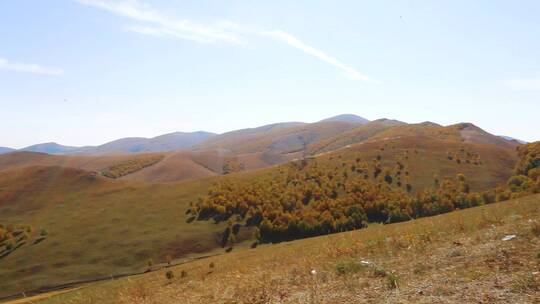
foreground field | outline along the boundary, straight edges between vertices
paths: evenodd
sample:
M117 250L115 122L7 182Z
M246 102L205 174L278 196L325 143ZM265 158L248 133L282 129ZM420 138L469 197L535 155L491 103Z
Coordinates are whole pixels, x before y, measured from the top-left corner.
M56 296L42 302L50 304L74 303L540 303L540 194L398 224L384 225L373 225L366 229L274 245L266 245L196 261L139 276L87 285L77 290ZM167 271L172 271L174 278L166 278ZM503 238L509 235L516 235L506 242Z

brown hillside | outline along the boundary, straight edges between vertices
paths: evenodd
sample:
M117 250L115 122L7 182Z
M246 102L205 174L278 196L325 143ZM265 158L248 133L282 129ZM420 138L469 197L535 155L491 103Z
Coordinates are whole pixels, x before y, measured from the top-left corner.
M347 148L322 155L317 159L331 163L335 166L341 166L345 163L349 166L357 160L371 161L380 156L382 165L391 167L396 166L397 159L402 162L409 173L409 178L415 190L432 186L436 179L453 178L459 173L465 174L473 190L483 190L504 183L511 175L517 159L517 152L513 149L508 149L486 144L475 144L450 140L442 140L424 135L410 136L398 136L390 138L377 135L368 141L353 145Z
M364 141L392 127L406 124L395 120L381 119L357 127L334 136L317 141L311 144L308 148L309 154L315 154L332 151L346 146Z
M274 165L286 162L297 156L296 154L283 154L268 152L263 152L226 156L216 151L177 151L169 154L161 161L154 165L123 177L123 179L150 182L176 182L185 180L202 178L224 174L224 167L227 163L233 168L231 172L237 172L265 168Z
M38 242L33 238L9 255L0 257L0 297L18 292L80 280L84 280L144 270L144 266L149 257L160 261L165 254L170 254L175 258L207 253L219 247L219 235L224 226L211 223L186 223L184 215L190 201L194 201L208 188L210 181L196 181L180 184L158 184L148 185L138 182L110 179L82 170L55 166L51 167L25 167L0 171L0 224L23 224L32 226L35 231L46 230L48 234L45 240Z
M115 155L93 156L78 156L54 155L42 153L28 152L16 152L12 153L0 155L0 171L13 168L28 166L59 166L79 169L83 170L96 172L108 169L109 167L132 160L141 160L143 159L166 155L165 153L155 153L131 155Z
M278 127L263 127L252 129L243 130L227 133L213 137L197 146L197 150L219 150L229 154L241 154L271 151L277 153L287 153L301 150L304 146L322 139L328 138L354 128L359 125L352 123L331 121L333 122L321 122L309 124L295 124Z
M430 122L424 122L426 123L402 125L391 128L379 133L371 138L376 140L383 139L389 139L410 136L422 136L451 141L479 144L487 144L507 149L514 149L518 144L514 142L502 139L485 131L470 123L462 123L444 127Z

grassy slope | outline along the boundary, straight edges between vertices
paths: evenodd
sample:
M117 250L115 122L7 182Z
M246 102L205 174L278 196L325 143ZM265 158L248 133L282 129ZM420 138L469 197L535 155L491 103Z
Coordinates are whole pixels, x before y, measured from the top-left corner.
M273 151L281 153L285 153L299 150L303 148L303 143L309 144L316 141L331 137L351 129L357 126L357 124L342 122L320 122L317 123L287 126L268 129L264 128L251 129L236 131L213 137L197 146L199 150L218 150L233 154L242 154Z
M401 159L410 173L410 179L414 189L421 189L433 185L435 175L441 180L444 178L453 178L459 173L465 174L470 184L472 190L483 190L504 183L511 175L517 158L516 151L496 147L489 145L475 144L436 139L424 136L401 137L374 139L336 151L319 155L318 160L340 167L341 163L354 164L357 157L364 161L370 161L380 155L382 165L391 167L395 166L396 159ZM470 163L466 163L466 151L478 154L482 162L481 166ZM461 164L447 158L447 152L451 152L455 155L461 155ZM465 152L459 152L463 148Z
M232 156L224 156L215 151L199 151L195 152L189 151L178 151L170 153L161 161L157 164L125 176L124 179L148 182L176 182L190 179L194 179L219 175L223 174L223 165L228 161L234 161L242 164L245 170L250 170L264 168L291 160L294 155L286 155L270 153L251 153Z
M209 181L202 180L172 185L149 185L108 179L79 170L56 167L33 167L0 172L0 223L26 223L37 229L46 229L49 233L46 240L33 246L30 242L0 261L0 296L45 286L52 286L66 282L141 270L149 256L158 262L165 260L164 255L169 253L176 257L197 253L207 253L217 247L216 234L224 229L208 222L186 223L184 214L189 202L208 189Z
M486 144L509 150L514 150L516 146L515 142L508 141L488 133L470 123L463 123L447 126L446 127L433 123L428 122L417 124L407 124L393 120L382 119L365 124L328 138L321 139L311 144L308 148L309 154L315 154L327 152L335 150L355 144L370 140L377 140L394 139L402 137L414 137L421 136L435 140L443 140L476 144Z
M377 134L397 125L404 124L397 121L389 120L377 120L354 128L332 137L323 139L313 143L308 148L309 154L317 154L331 151L364 141L376 135Z
M17 152L9 154L0 155L0 171L12 168L16 168L28 166L59 166L68 167L90 171L99 171L104 170L112 166L130 161L144 160L145 159L165 156L165 153L153 153L133 155L117 155L95 156L77 156L55 155L31 152Z
M392 225L373 225L366 229L272 245L267 245L251 250L242 250L170 268L177 276L169 282L165 277L166 269L135 277L87 285L80 289L57 296L43 302L47 304L66 303L254 303L459 303L539 303L540 285L540 195L536 195ZM507 234L516 234L517 238L508 242L500 239ZM376 268L362 266L360 260L377 264ZM188 272L185 278L178 277L182 270Z
M189 203L206 192L212 181L223 177L168 184L150 184L126 180L131 174L119 180L107 179L79 170L54 167L50 168L16 168L6 171L0 171L0 223L23 223L33 225L36 230L45 229L49 231L48 239L36 245L26 245L7 257L1 260L0 278L11 278L0 289L0 296L23 290L29 290L47 285L54 285L80 279L93 278L126 272L143 270L148 256L162 262L168 252L179 258L194 253L205 253L217 249L217 233L224 229L207 222L186 224L184 213ZM320 155L318 159L332 166L340 166L344 161L349 167L358 157L364 160L371 160L380 154L383 164L392 165L396 156L403 156L408 149L408 159L404 161L411 176L411 182L415 189L432 185L434 173L440 178L453 177L458 173L466 173L473 190L483 189L505 181L514 166L515 156L510 150L491 146L435 139L423 136L411 136L392 139L375 139L333 152ZM483 162L481 166L450 161L446 158L448 151L457 152L462 148L479 154ZM279 169L271 167L264 169L236 174L226 178L252 179L257 178L270 178ZM199 158L194 160L219 167L219 162L211 155L197 154ZM134 174L135 175L160 165L164 161ZM166 170L178 170L180 167L166 166Z

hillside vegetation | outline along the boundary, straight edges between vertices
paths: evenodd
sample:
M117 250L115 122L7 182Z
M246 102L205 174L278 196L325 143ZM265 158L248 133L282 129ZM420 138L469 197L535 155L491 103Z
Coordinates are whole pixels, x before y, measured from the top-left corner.
M28 243L1 260L0 278L11 278L0 283L0 297L12 294L79 281L101 279L122 274L137 273L147 270L150 258L154 267L171 259L173 264L186 258L224 252L223 244L234 244L234 251L250 246L258 235L253 226L243 227L231 239L225 231L234 231L236 212L232 217L233 223L220 219L218 225L212 221L194 221L187 223L192 216L190 203L195 203L211 189L212 185L229 183L243 185L268 181L283 181L291 165L267 166L273 161L286 161L266 152L231 155L223 155L216 151L181 151L167 154L140 154L136 157L150 157L164 155L163 161L116 179L106 178L96 172L133 159L135 155L99 156L55 156L33 153L14 153L0 156L0 224L30 225L36 231L44 229L48 232L47 240L34 245ZM383 172L377 177L372 177L372 171L367 183L378 183L381 177L392 195L408 193L407 182L413 187L409 195L415 195L445 179L454 179L458 173L464 173L470 191L484 191L508 181L517 160L515 150L490 144L477 144L420 135L388 139L384 138L365 141L332 152L319 154L312 159L308 157L309 166L316 163L322 173L348 174L350 180L345 182L347 190L354 183L365 183L359 164L379 165ZM179 178L193 178L193 174L181 163L185 160L201 174L196 181L173 182ZM526 188L532 183L524 178L524 183L514 182L519 189ZM392 179L391 186L384 178L386 168L390 170ZM264 164L256 170L251 170L247 164ZM404 167L397 177L398 160ZM305 154L296 152L295 157L302 158ZM181 162L174 166L174 159ZM305 177L298 181L306 182Z
M153 165L160 161L165 157L162 155L157 155L153 156L133 158L123 162L117 163L107 168L101 172L102 175L107 177L114 178L118 178L138 171Z
M363 228L372 222L390 223L403 221L501 201L522 193L540 193L540 180L537 173L540 163L536 163L536 153L540 143L520 147L520 160L515 176L508 181L508 188L492 189L482 192L472 192L464 174L458 174L455 179L434 180L435 187L426 187L414 195L407 163L409 157L407 153L401 158L395 159L395 164L391 167L385 167L381 165L382 156L380 154L370 162L362 161L358 157L354 163L343 163L339 166L332 166L331 162L320 162L315 159L303 159L281 169L278 174L267 180L222 183L213 188L190 211L194 219L201 220L212 219L216 222L228 221L229 225L224 233L224 243L231 245L235 239L234 235L243 226L256 226L256 238L261 242L275 242ZM481 166L482 162L476 154L462 149L460 157L468 156L465 161L474 166ZM448 159L453 161L453 154L449 154ZM532 178L526 177L530 172Z
M243 250L192 262L136 277L108 281L89 285L46 300L43 304L115 303L293 303L532 303L540 302L540 221L540 195L533 195L509 201L487 205L407 222L387 225L370 225L367 229L270 245L263 245L251 250ZM513 239L503 241L508 234L514 235Z
M4 225L29 225L36 231L44 229L48 232L47 239L36 244L29 242L0 260L0 297L22 292L83 280L90 280L146 270L146 262L151 258L158 263L164 261L168 254L174 259L211 253L215 249L221 248L218 241L223 226L205 222L186 224L185 213L189 206L188 202L194 200L209 187L209 182L204 180L172 185L149 185L106 178L81 170L59 167L24 167L0 172L0 222Z

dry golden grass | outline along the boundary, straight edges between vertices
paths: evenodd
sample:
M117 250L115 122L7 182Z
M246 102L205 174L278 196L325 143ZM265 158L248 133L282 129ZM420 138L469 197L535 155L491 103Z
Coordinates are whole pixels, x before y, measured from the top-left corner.
M540 240L535 231L536 219L540 217L540 194L514 200L392 225L374 225L362 230L259 247L251 250L244 250L196 261L131 278L100 283L49 299L43 303L256 303L540 303ZM512 240L502 242L501 238L510 233L518 236ZM166 271L174 271L175 279L166 279Z

